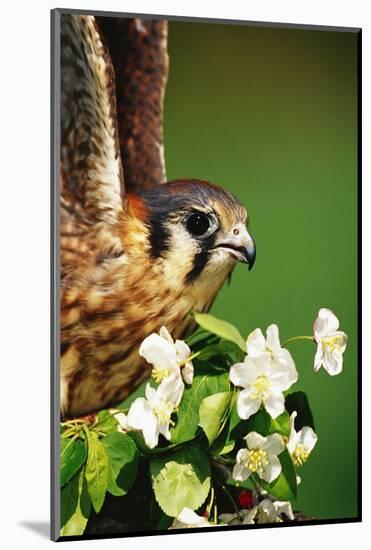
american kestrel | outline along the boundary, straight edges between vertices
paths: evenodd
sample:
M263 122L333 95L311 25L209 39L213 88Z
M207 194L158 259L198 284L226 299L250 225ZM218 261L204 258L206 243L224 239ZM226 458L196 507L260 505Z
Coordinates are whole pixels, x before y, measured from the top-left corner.
M163 149L162 113L168 63L166 22L140 19L114 19L75 15L61 15L61 358L61 410L64 417L80 415L117 403L133 391L150 373L149 367L138 354L138 347L145 337L165 326L175 338L183 338L195 328L190 310L208 311L221 287L239 261L254 266L255 244L247 229L248 219L246 210L233 195L215 184L194 179L181 179L166 183Z

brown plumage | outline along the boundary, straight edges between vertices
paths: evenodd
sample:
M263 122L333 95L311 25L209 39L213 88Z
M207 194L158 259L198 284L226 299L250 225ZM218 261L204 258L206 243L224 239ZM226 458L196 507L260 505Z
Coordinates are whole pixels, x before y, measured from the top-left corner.
M91 16L62 15L61 67L62 87L61 126L61 407L63 416L82 414L119 402L149 375L149 367L138 354L139 345L147 335L165 325L175 338L182 338L193 329L190 309L207 311L238 260L253 264L255 256L254 242L246 230L247 212L235 197L214 184L197 180L179 180L160 185L166 180L163 156L162 111L167 69L166 22L134 19L104 19L97 21Z

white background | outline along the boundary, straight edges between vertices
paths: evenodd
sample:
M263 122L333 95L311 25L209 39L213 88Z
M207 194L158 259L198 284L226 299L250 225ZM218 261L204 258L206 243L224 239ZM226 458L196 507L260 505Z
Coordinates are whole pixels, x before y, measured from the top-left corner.
M364 361L364 401L369 401L371 360L367 345L371 338L370 309L370 261L366 249L369 245L370 158L370 30L371 18L367 9L368 1L314 0L306 2L282 0L240 2L233 0L226 2L192 0L120 1L85 0L55 3L47 0L31 2L6 0L1 6L0 109L1 168L0 173L0 278L0 322L1 326L0 371L0 506L0 535L3 548L39 548L54 544L48 540L49 498L49 240L49 103L50 83L49 9L62 7L268 21L363 27L364 121L364 185L363 200L364 222ZM88 544L91 548L118 547L165 549L200 544L218 547L234 545L280 548L295 546L303 549L332 544L343 550L359 543L363 544L371 537L369 501L370 477L366 468L364 474L364 524L354 524L236 532L213 533L171 537L153 537L68 543L70 548ZM366 432L364 439L364 464L370 465L370 434ZM370 406L365 403L364 424L369 432ZM339 479L346 495L347 479ZM339 262L346 261L346 251ZM336 462L336 456L327 458Z

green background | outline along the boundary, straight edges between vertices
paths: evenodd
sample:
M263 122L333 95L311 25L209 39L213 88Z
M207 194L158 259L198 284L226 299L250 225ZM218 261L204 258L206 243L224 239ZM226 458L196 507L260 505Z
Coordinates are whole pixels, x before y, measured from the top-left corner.
M251 219L250 229L257 243L257 261L251 273L242 265L237 267L230 286L225 286L212 309L213 314L235 323L245 336L256 327L264 329L272 322L278 323L282 340L301 334L311 334L312 324L320 307L330 307L336 314L349 338L342 375L331 377L322 369L316 374L313 369L315 346L310 342L295 342L290 347L299 371L299 383L294 387L307 392L313 410L319 441L309 460L300 471L302 479L295 508L318 518L351 518L357 515L357 180L357 35L352 33L171 22L169 32L170 73L165 102L165 145L168 180L180 177L198 177L218 183L235 193L248 208Z

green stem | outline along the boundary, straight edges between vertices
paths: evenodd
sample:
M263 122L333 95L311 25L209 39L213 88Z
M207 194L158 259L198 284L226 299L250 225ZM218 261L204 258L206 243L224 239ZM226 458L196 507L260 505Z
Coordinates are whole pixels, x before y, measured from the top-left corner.
M187 363L191 361L195 358L201 354L201 351L197 351L199 352L196 352L187 357L187 358L179 363L180 368L181 367L185 365Z
M224 483L219 479L218 481L219 481L220 486L225 493L228 498L232 504L235 511L237 515L238 520L241 522L240 516L239 514L239 510L236 504L234 499L227 488L226 487Z
M76 426L76 424L85 424L85 421L77 418L78 419L72 419L61 423L62 426Z
M126 409L118 409L114 411L116 412L111 412L112 416L118 415L119 414L128 412L129 408L124 408Z
M299 340L309 340L313 342L314 340L312 336L298 336L290 338L283 343L282 346L285 346L290 343Z
M217 524L218 517L218 513L217 504L215 500L214 505L214 515L213 519L215 524Z
M86 424L83 424L82 428L84 433L86 444L89 445L89 430Z
M214 493L214 489L212 485L211 484L210 495L210 500L208 505L207 506L206 510L208 514L208 518L211 514L211 510L214 502L214 498L215 494Z

